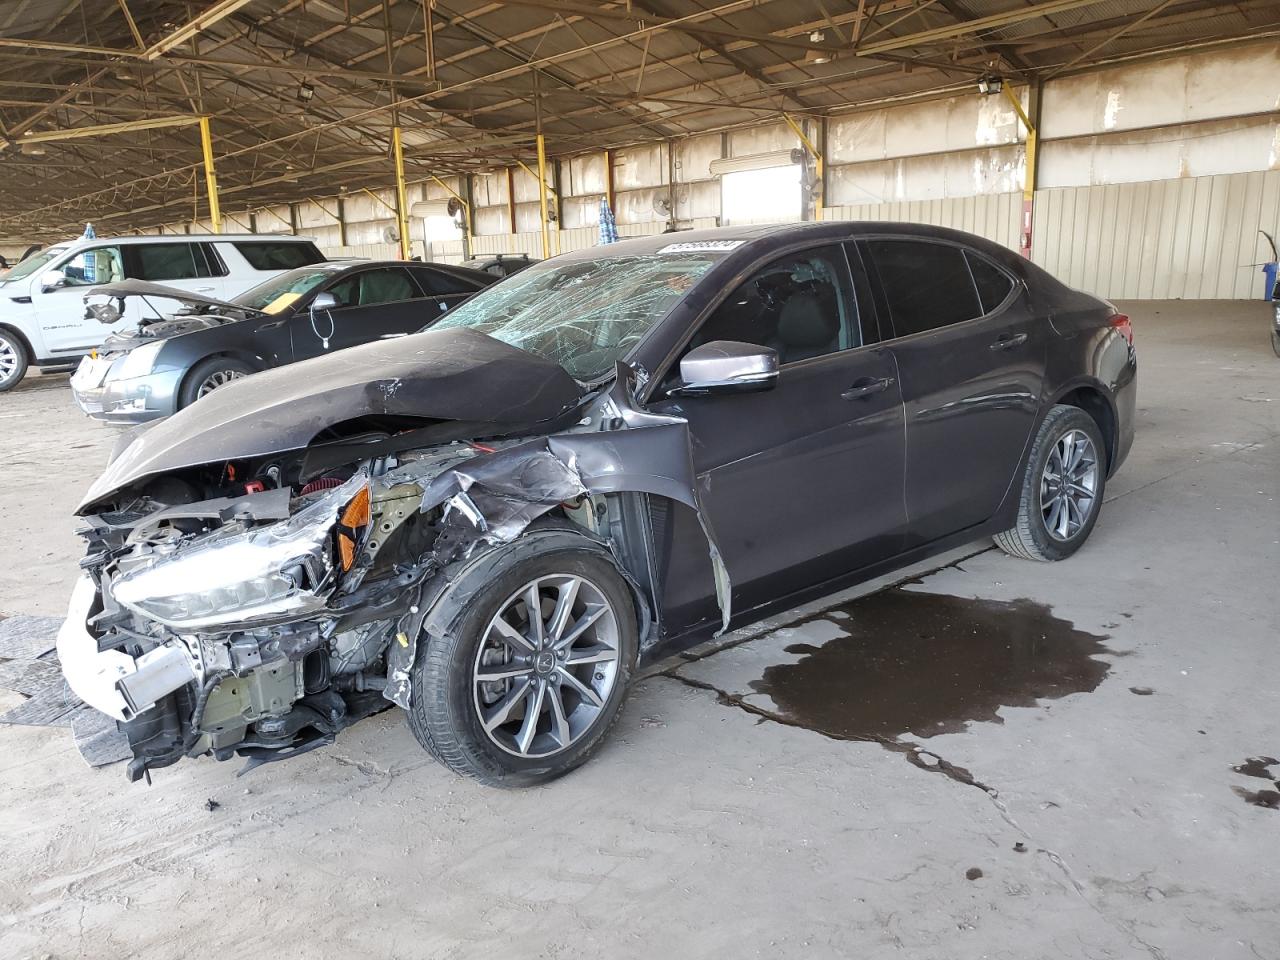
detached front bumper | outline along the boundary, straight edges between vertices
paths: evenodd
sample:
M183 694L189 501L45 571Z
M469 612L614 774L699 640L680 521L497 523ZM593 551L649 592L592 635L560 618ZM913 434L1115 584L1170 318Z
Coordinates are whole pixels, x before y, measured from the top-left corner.
M87 621L96 599L96 587L88 577L82 577L74 587L66 618L57 636L56 648L64 677L75 694L95 709L119 721L128 722L148 710L164 697L197 679L197 666L185 648L178 641L171 641L135 658L119 650L100 650L97 640L87 629Z
M139 377L124 379L113 378L108 371L102 373L95 386L94 379L98 372L97 368L89 365L107 363L110 367L110 361L85 358L71 382L73 397L80 408L91 417L100 421L125 425L135 425L168 417L176 411L178 394L183 374L182 370L155 372Z

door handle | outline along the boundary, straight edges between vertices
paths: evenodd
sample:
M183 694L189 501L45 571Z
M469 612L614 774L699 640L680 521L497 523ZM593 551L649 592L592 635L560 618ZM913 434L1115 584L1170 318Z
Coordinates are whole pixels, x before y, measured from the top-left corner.
M1023 344L1027 341L1028 337L1026 333L1012 335L1004 335L989 345L989 350L996 351L1010 349Z
M286 320L280 320L271 323L263 324L256 328L255 332L261 332L276 329L284 326Z
M857 381L847 390L841 393L841 398L849 401L866 397L886 390L895 382L894 378L885 377L880 379L864 378Z
M206 287L202 287L196 288L196 292L205 293L212 293L216 289L212 286L208 286Z

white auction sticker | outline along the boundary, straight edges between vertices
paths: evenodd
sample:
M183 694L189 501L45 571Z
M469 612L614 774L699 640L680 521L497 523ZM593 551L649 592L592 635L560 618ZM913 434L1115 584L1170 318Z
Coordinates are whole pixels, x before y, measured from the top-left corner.
M702 251L728 251L742 245L745 241L741 240L722 240L718 241L699 241L681 242L669 244L659 249L659 253L693 252Z

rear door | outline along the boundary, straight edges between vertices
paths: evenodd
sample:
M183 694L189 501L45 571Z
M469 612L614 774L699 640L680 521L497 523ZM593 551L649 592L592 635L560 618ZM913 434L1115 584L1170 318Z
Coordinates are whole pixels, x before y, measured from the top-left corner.
M211 262L208 255L211 245L195 241L132 244L124 247L126 276L220 299L224 298L223 267L215 260ZM154 301L164 312L174 309L179 305L174 301Z
M838 243L785 254L747 278L705 319L684 351L713 340L735 340L773 347L779 352L780 372L775 388L758 393L661 399L649 405L657 411L679 414L689 420L696 469L704 484L706 506L733 583L733 606L739 613L898 553L905 523L903 496L903 412L894 357L877 343L871 305L863 283L853 284L845 251ZM666 556L663 592L667 624L672 633L718 617L706 559L705 539L691 510L677 509L662 519L659 548ZM664 383L658 397L675 383Z
M302 309L291 319L295 358L299 359L417 330L439 314L438 308L425 296L407 268L399 266L367 268L346 276L322 289L334 295L339 305L333 310Z
M991 260L962 245L911 237L886 237L859 241L882 313L892 324L891 348L898 364L906 412L906 502L908 517L907 547L919 545L986 521L994 515L1012 481L1036 419L1043 383L1049 329L1031 315L1023 286Z

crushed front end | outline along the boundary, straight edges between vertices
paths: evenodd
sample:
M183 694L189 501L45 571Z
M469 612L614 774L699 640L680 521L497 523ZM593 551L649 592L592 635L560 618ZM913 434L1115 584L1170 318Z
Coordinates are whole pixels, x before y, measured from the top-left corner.
M382 695L387 683L386 654L416 594L414 588L434 569L433 548L443 511L420 510L425 485L439 472L476 454L468 444L451 444L440 450L331 472L302 484L285 481L279 464L240 464L241 469L260 468L249 481L236 482L236 464L226 464L220 477L160 477L128 502L87 518L88 554L58 641L59 656L71 688L90 705L116 719L133 747L130 780L189 756L246 757L255 763L291 756L331 741L340 728L391 705Z

